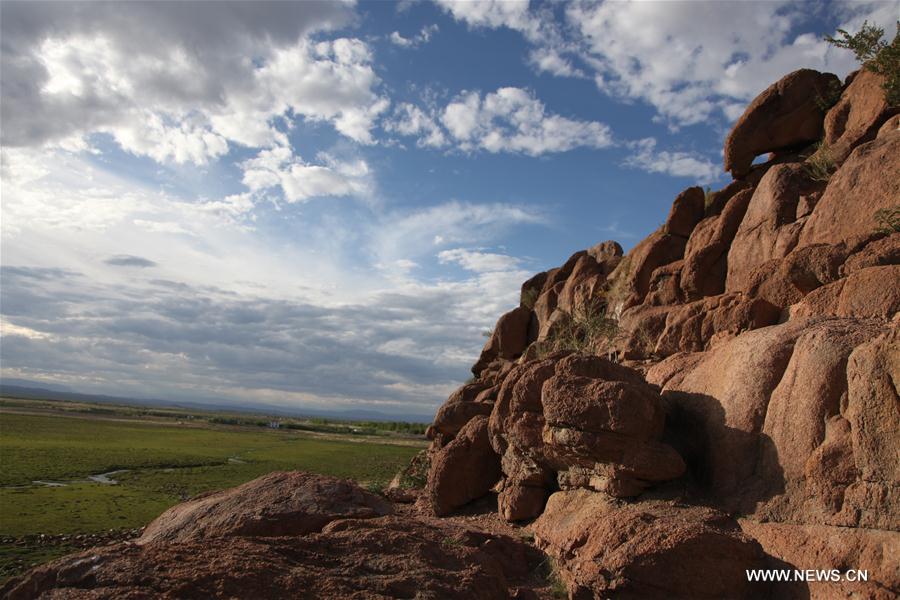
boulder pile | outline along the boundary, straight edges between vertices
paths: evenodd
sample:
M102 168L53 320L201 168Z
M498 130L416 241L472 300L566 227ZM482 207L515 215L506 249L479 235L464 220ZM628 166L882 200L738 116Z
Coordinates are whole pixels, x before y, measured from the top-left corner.
M880 76L862 70L842 83L833 75L804 69L785 76L750 104L724 143L725 168L735 179L718 192L689 187L676 197L665 224L625 254L615 241L576 253L560 267L534 276L523 284L521 305L501 317L473 370L476 379L450 397L429 432L434 465L429 475L428 500L440 515L461 507L471 494L444 495L444 489L496 492L500 518L532 525L536 544L554 559L571 597L798 598L893 598L900 592L900 234L878 221L879 210L900 210L900 110L885 103ZM599 341L603 351L587 355L579 344L558 343L560 327L586 306L615 323L615 333ZM758 568L864 570L869 581L794 582L753 587L744 571ZM489 441L466 459L453 436L466 428L466 414ZM451 473L441 467L450 456L468 471ZM841 93L830 110L821 105L831 89ZM478 486L465 485L478 472Z

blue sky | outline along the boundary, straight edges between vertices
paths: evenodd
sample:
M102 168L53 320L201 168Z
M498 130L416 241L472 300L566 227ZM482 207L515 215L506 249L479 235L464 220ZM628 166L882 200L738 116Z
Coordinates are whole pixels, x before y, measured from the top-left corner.
M59 384L87 392L301 408L367 408L399 415L427 415L463 380L483 341L480 333L516 303L519 283L533 273L557 265L576 250L613 238L628 248L663 222L672 199L686 186L727 184L721 165L722 139L747 102L781 75L805 66L845 75L855 67L849 53L825 45L821 35L873 21L891 32L900 8L898 1L826 3L754 2L421 2L341 3L2 3L2 345L2 376Z

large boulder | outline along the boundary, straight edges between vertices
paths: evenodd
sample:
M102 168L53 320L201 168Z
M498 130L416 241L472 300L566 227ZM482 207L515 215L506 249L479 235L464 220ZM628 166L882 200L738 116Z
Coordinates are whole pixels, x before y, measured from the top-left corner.
M488 417L478 416L468 422L451 442L434 455L428 481L427 491L434 513L439 516L443 516L464 505L487 494L500 477L500 459L491 447L488 436Z
M900 197L900 177L890 175L900 172L900 131L895 131L857 147L831 178L825 191L806 222L799 237L799 245L822 243L832 244L858 236L870 236L877 227L874 216L877 210L897 205Z
M819 103L836 86L840 86L840 82L835 75L808 69L801 69L787 75L764 91L752 101L733 128L725 142L724 153L725 170L731 172L737 179L748 174L754 158L763 153L798 147L817 141L822 135L824 115Z
M763 568L764 555L759 545L741 531L736 522L723 513L707 507L687 506L662 501L620 502L600 493L578 490L554 493L549 499L544 513L533 525L536 544L556 560L559 571L571 598L710 598L748 599L766 597L767 585L748 582L745 570Z
M861 143L874 139L883 123L898 111L886 102L883 86L884 76L862 68L853 75L849 84L843 92L837 104L828 111L824 121L824 141L833 160L841 164L854 148Z
M349 481L321 475L295 471L291 472L275 472L232 489L205 494L169 509L148 525L137 543L194 541L211 538L245 536L273 536L300 535L319 531L329 522L343 518L372 518L392 513L391 505L382 498L363 489Z

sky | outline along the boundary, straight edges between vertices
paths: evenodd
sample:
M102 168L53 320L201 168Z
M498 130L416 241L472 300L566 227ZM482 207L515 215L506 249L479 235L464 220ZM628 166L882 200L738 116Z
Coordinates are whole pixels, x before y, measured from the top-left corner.
M428 416L465 378L497 316L517 305L519 285L532 274L558 265L574 252L610 238L629 248L663 222L674 197L689 185L723 187L722 141L753 96L794 68L809 67L845 76L857 67L849 52L831 47L821 39L840 27L854 32L866 18L893 33L900 2L558 2L437 0L408 2L0 2L0 166L0 375L61 386L82 392L285 409L368 409L400 417Z

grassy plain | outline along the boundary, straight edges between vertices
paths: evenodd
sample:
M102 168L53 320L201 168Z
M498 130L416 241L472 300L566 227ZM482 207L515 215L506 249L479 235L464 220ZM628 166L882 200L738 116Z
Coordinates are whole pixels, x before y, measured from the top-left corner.
M17 543L0 543L0 580L33 563L40 562L70 551L65 547L32 547L21 542L25 536L93 533L143 526L170 506L199 493L233 486L272 471L297 469L351 478L371 488L380 488L425 445L422 440L406 436L357 436L217 424L179 414L138 418L104 408L98 413L45 403L37 406L19 400L0 403L0 538ZM88 481L90 475L124 470L110 477L119 483L112 485ZM62 486L49 486L34 482L66 483Z

